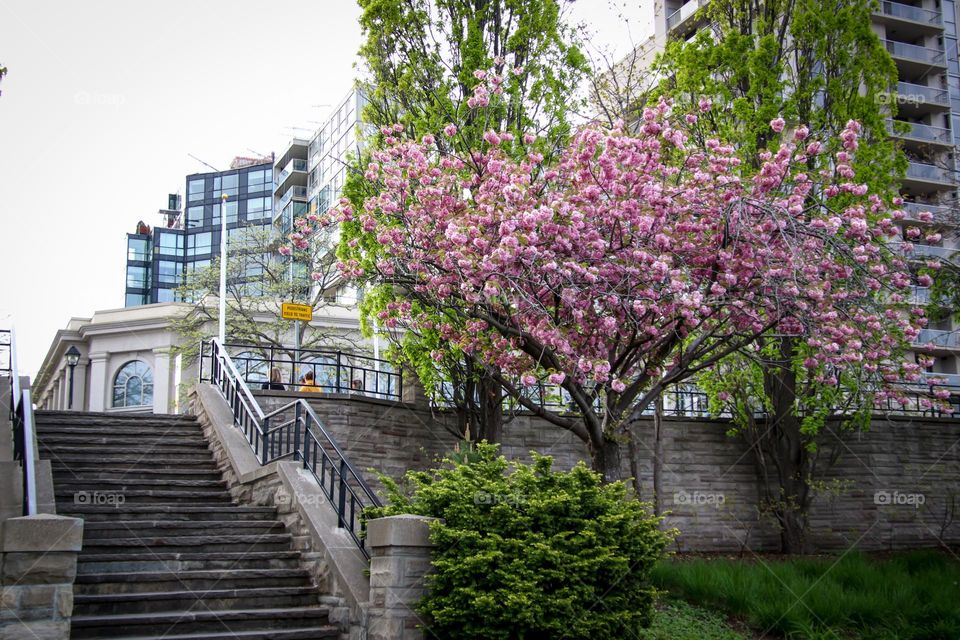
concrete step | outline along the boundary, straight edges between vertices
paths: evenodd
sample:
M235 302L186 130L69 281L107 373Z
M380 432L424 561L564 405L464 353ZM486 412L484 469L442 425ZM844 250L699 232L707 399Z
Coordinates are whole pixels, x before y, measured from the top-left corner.
M74 599L74 615L107 615L196 610L194 611L290 607L308 607L318 604L319 596L317 591L312 585L288 587L222 588L218 585L211 589L195 591L184 588L180 590L151 592L95 594L75 594Z
M110 468L136 468L155 469L194 468L200 465L211 465L206 468L216 468L211 451L199 451L174 455L135 451L119 452L103 452L99 455L93 455L88 452L64 452L57 449L50 452L49 458L51 462L65 467L78 466L102 466Z
M197 468L146 469L133 466L114 469L91 466L82 466L68 467L54 463L51 466L55 483L59 480L81 479L86 480L101 480L134 478L143 479L157 479L164 480L187 479L222 480L222 474L219 470L211 469L208 464Z
M38 410L36 414L38 424L73 424L82 423L105 424L168 425L172 423L198 424L195 416L184 414L153 414L149 413L129 414L110 412L89 412Z
M292 629L243 631L216 633L194 633L171 635L164 635L162 640L310 640L326 638L334 638L339 636L339 632L335 627L329 626L315 627ZM116 640L156 640L157 636L124 636Z
M96 423L84 424L46 424L38 423L36 430L39 439L58 436L128 437L203 437L202 427L197 423L191 423L146 427L140 424L104 426Z
M285 526L280 521L258 520L247 521L239 520L226 522L222 521L113 520L111 521L85 522L84 531L84 541L90 541L96 539L122 537L155 537L171 535L215 535L285 533Z
M178 457L183 454L205 455L210 456L210 452L206 443L202 445L186 445L159 443L97 443L49 444L40 439L39 444L40 457L44 457L45 451L55 453L59 456L88 456L95 459L103 455L116 455L120 454L131 455L145 455L171 457Z
M87 573L77 576L74 586L74 595L134 593L151 593L183 590L200 593L205 590L217 590L261 588L301 587L310 585L309 574L301 568L291 569L240 569L114 573Z
M75 491L84 489L89 490L96 489L102 491L119 490L124 488L135 489L167 488L171 489L184 488L201 490L206 489L226 490L226 484L222 479L184 478L172 478L168 479L123 477L111 478L83 478L75 476L69 472L54 474L54 485L64 492Z
M159 519L183 521L194 521L198 520L209 521L264 520L277 520L276 507L235 505L214 505L206 504L196 505L180 504L176 505L158 504L123 504L122 514L116 507L104 505L80 505L68 504L68 511L61 511L58 504L58 513L84 518L86 522L125 520L155 520Z
M82 445L121 446L126 449L141 450L146 447L153 447L161 444L166 445L188 446L204 448L208 448L208 443L199 431L188 435L175 435L150 432L139 434L122 435L111 433L66 434L54 433L38 433L38 442L44 446L51 447Z
M165 552L203 553L210 552L262 551L290 551L293 537L289 534L246 535L238 534L225 536L168 536L115 538L85 541L82 553L102 554L119 553L144 549L146 553Z
M248 609L216 611L199 611L133 614L106 616L73 616L71 627L71 638L109 638L142 636L168 639L194 633L193 638L212 637L208 634L229 634L221 637L237 637L237 632L326 627L329 623L327 607L313 607ZM324 635L315 635L311 637L335 637L340 634L332 629Z
M98 554L81 553L78 559L77 574L116 572L141 572L242 569L295 569L300 567L301 554L297 551L259 552L232 552L190 553L168 552L146 554L142 552ZM86 521L85 527L93 523Z
M228 491L209 488L193 489L161 489L151 488L143 489L125 488L121 490L117 488L99 488L94 484L77 487L73 491L63 485L54 488L57 505L64 504L67 509L69 504L98 504L108 506L115 506L121 510L125 504L157 503L162 504L180 503L199 504L230 504L232 497Z

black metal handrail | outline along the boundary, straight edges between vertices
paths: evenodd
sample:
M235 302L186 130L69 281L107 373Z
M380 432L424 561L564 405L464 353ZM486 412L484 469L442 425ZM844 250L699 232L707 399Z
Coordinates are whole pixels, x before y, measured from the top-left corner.
M402 371L395 372L391 362L365 355L334 350L302 349L293 351L293 359L290 350L281 350L271 345L261 346L226 342L225 346L241 378L248 384L263 384L269 382L270 372L275 367L282 372L283 382L289 390L295 391L303 384L302 375L309 371L313 374L314 384L310 386L327 393L351 393L389 400L401 400L403 386Z
M216 339L201 344L201 355L209 348L210 382L218 388L231 408L235 424L244 434L260 464L286 459L302 462L304 468L310 471L337 514L339 528L345 528L364 556L369 558L361 532L361 515L365 508L383 506L381 502L349 460L306 400L297 399L265 415L228 353Z
M8 349L7 367L4 371L10 376L11 392L10 417L13 429L14 459L20 461L22 474L22 493L23 515L28 516L37 514L37 499L35 458L36 454L33 404L30 390L21 386L18 368L16 346L16 335L14 329L0 331L5 337L3 343Z

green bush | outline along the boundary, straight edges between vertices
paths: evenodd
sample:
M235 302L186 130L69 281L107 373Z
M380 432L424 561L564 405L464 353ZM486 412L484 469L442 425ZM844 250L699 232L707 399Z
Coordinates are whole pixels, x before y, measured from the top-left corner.
M480 443L471 454L445 460L441 468L426 472L407 472L407 490L386 478L390 506L367 511L367 519L407 513L440 518L431 524L434 572L428 578L428 593L419 604L419 612L427 621L426 635L447 639L589 639L634 637L651 622L655 592L648 575L668 544L670 534L659 530L660 519L650 515L647 505L627 496L624 483L603 484L600 477L581 463L567 473L552 470L552 458L535 454L532 465L507 461L494 445Z

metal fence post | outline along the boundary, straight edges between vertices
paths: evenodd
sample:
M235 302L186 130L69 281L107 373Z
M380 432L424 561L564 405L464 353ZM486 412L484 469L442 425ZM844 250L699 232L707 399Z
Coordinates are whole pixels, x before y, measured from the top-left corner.
M301 405L298 401L295 406L295 419L293 424L294 430L294 447L293 456L294 462L303 458L300 451L301 445L300 429L301 427ZM304 429L306 429L306 424L304 420Z
M268 441L268 434L270 426L270 420L268 416L263 419L261 439L261 464L267 464L269 460Z
M342 528L345 524L345 511L346 489L346 478L347 468L346 461L341 459L339 467L339 481L338 514L338 527Z

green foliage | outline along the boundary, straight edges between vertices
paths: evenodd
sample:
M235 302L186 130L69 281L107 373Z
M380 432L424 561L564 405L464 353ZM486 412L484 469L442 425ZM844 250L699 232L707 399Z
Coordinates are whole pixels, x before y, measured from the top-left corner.
M637 636L638 640L749 640L749 636L743 634L730 627L722 614L706 609L691 605L682 601L669 601L659 606L652 625L649 629L645 629Z
M460 456L461 463L448 458L442 467L428 472L407 472L406 483L412 492L385 478L391 504L365 513L367 518L404 514L415 514L439 518L431 524L434 572L428 579L429 591L418 606L434 636L447 639L594 638L634 638L651 620L655 592L648 582L648 574L668 543L671 534L659 530L660 519L650 515L647 505L627 496L624 483L603 484L601 476L580 463L569 472L553 471L551 458L534 454L532 465L506 461L496 446L480 442L470 456Z
M573 29L563 17L564 0L359 0L364 41L359 51L366 76L361 83L367 100L362 119L374 128L367 143L372 150L383 146L379 128L401 122L411 137L433 134L440 149L455 150L462 155L486 145L481 136L488 128L514 133L516 143L502 147L506 153L527 153L519 142L526 131L539 135L535 149L548 157L566 140L570 130L568 114L582 104L571 97L589 67ZM481 435L491 417L477 404L482 392L473 393L479 385L490 391L489 371L440 336L438 331L407 332L395 342L389 355L396 363L415 371L430 397L466 411L473 436ZM345 261L375 262L380 254L375 236L364 232L357 221L342 223L338 257ZM478 81L472 74L477 69L492 70L503 77L504 99L484 110L481 118L466 103ZM405 300L404 292L370 282L360 311L366 336L377 330L371 321L389 302ZM344 185L344 194L359 211L371 187L361 176L368 159L362 157ZM458 133L451 139L441 133L448 122L458 125ZM450 314L436 321L456 323L463 321Z
M913 640L960 637L960 565L956 558L936 551L917 551L896 555L888 560L874 560L856 551L837 558L744 561L721 559L675 560L658 564L653 573L654 583L674 595L703 606L714 607L743 619L758 630L784 635L788 638L848 638Z

